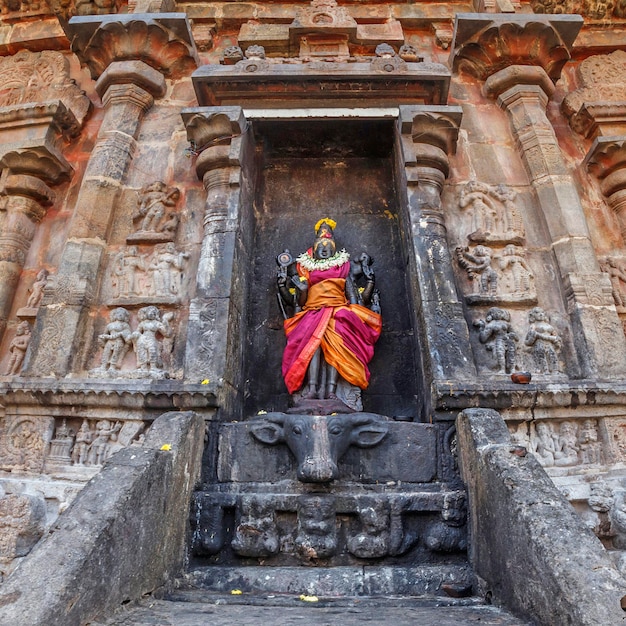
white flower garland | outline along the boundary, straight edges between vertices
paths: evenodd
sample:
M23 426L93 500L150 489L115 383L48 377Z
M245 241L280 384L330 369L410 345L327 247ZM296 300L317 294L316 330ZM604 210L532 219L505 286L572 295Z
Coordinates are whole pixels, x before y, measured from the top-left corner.
M302 253L296 260L303 268L309 271L320 270L326 270L340 266L349 261L350 255L343 249L328 259L316 259L307 252Z

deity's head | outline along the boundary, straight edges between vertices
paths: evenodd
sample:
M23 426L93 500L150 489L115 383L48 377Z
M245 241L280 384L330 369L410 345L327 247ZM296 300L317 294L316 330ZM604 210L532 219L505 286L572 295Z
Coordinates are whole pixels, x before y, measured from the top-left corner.
M333 239L333 232L336 226L336 222L328 217L320 219L316 224L315 227L316 238L318 239L322 238Z
M327 259L333 257L336 251L336 247L335 243L333 239L322 238L318 238L315 242L313 248L313 255L315 259Z

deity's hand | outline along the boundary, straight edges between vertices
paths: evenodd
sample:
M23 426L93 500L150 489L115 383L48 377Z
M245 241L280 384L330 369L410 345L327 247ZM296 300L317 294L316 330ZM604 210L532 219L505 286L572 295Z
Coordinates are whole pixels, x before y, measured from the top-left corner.
M279 266L278 270L277 271L277 284L279 288L283 288L286 287L287 281L287 268L285 267Z

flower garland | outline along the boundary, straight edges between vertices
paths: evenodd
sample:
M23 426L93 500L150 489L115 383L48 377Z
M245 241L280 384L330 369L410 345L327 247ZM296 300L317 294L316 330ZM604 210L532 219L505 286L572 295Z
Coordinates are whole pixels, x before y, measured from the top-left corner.
M349 261L350 255L345 249L344 249L327 259L316 259L311 255L309 251L303 253L295 260L300 266L309 271L320 270L326 270L340 266Z

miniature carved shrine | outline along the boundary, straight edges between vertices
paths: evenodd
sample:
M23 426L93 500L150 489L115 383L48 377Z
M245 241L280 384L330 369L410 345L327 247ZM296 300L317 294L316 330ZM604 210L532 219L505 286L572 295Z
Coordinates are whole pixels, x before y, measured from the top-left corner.
M393 593L418 593L409 581L418 568L438 568L432 584L440 591L444 579L461 595L471 593L466 494L458 467L455 419L469 406L496 410L504 418L514 443L534 456L626 573L626 53L623 47L626 13L620 3L474 1L467 3L315 0L298 2L30 1L0 3L0 534L10 527L0 555L0 572L8 574L93 476L121 449L141 447L154 419L168 411L195 410L207 423L202 475L190 505L190 566L199 585L217 584L220 568L359 566L373 573L397 567Z

